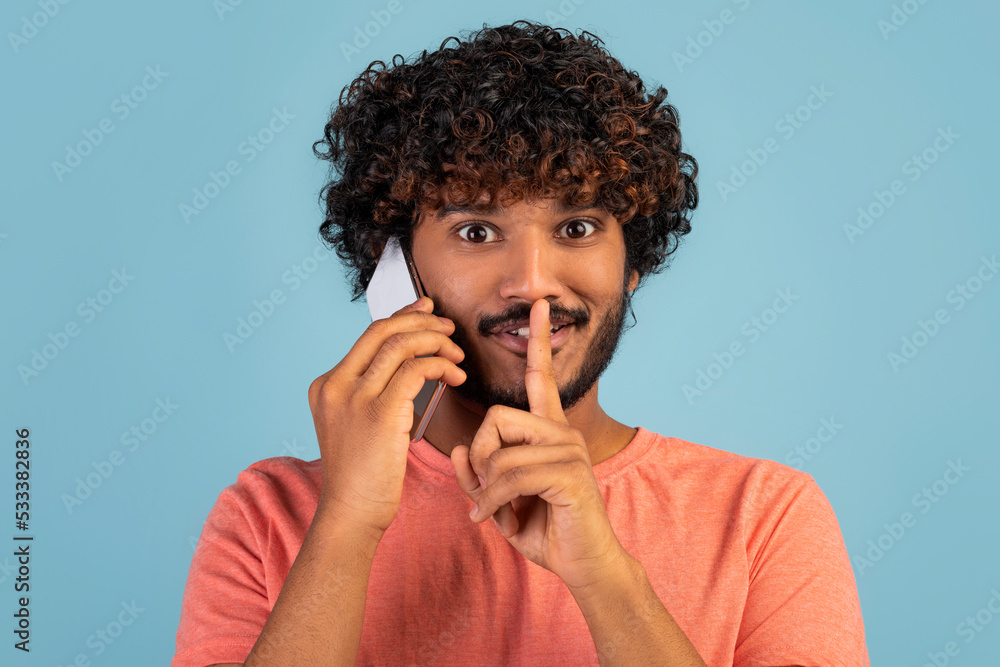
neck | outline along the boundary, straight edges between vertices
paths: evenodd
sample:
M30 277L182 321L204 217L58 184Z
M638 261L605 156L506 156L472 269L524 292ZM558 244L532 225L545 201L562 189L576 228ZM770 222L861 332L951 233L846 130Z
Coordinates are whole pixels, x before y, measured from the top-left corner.
M565 411L566 417L572 427L578 429L584 436L592 466L612 457L627 446L637 432L635 428L617 422L604 412L597 400L598 382L577 404ZM485 417L486 409L481 406L468 402L455 394L450 388L446 388L424 434L425 440L448 457L456 445L471 444ZM410 436L414 435L419 424L420 416L415 414Z

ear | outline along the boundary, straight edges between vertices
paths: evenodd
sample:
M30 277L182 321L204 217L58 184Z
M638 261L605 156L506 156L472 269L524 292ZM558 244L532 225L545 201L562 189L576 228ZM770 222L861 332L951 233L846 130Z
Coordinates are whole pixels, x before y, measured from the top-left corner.
M633 270L633 271L628 284L628 291L631 292L635 289L639 281L639 274L637 270Z

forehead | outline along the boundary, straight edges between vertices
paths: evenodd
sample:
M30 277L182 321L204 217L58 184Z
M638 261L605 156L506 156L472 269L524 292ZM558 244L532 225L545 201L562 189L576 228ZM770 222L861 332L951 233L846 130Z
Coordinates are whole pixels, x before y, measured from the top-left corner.
M498 204L474 207L470 205L458 205L447 202L435 211L427 211L427 217L434 221L444 221L454 216L474 214L472 215L503 216L511 210L512 206L505 207ZM597 203L576 205L568 204L561 198L554 197L531 201L530 204L544 208L550 213L556 215L588 212L606 213L605 209ZM529 203L523 200L513 205Z

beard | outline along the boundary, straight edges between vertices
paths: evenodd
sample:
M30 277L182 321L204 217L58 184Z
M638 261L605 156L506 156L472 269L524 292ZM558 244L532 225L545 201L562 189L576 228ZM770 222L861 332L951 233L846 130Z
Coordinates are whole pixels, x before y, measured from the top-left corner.
M584 361L569 382L559 388L560 401L564 410L571 408L587 394L610 364L617 350L624 328L625 313L630 307L632 295L624 284L619 297L598 324L597 329L584 355ZM467 373L467 380L460 385L447 387L460 397L485 409L495 405L502 405L529 412L530 407L523 379L514 385L498 384L485 382L485 365L480 355L469 343L470 339L468 329L452 318L455 323L455 331L450 337L467 355L457 366ZM488 335L494 325L529 317L531 304L521 304L499 316L480 321L478 328L480 335ZM578 312L552 307L549 318L565 316L571 319L577 329L572 333L579 334L581 325L586 324L589 319L586 312ZM553 361L562 350L554 351Z

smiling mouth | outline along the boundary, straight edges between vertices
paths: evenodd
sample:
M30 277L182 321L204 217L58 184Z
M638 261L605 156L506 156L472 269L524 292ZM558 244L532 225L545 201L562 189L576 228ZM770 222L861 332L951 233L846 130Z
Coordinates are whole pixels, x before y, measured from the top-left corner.
M494 339L503 347L517 356L526 358L529 340L527 327L518 330L502 331L489 337ZM561 350L574 330L574 324L567 324L553 327L550 342L553 357ZM524 335L519 334L524 331Z
M500 332L508 335L520 337L527 339L529 336L529 327L525 327L518 329L513 329ZM566 325L558 325L550 327L550 334L553 334L569 325L565 324Z

